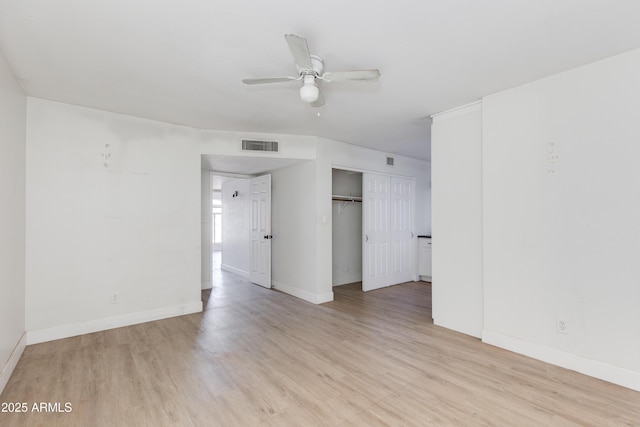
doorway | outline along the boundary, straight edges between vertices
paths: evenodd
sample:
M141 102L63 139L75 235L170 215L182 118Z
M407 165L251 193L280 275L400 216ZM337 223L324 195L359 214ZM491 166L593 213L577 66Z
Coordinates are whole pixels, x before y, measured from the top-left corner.
M245 177L217 175L212 171L210 180L211 186L209 200L202 202L210 205L210 235L210 256L211 264L208 268L212 269L214 273L216 269L227 271L248 279L253 283L269 288L271 287L271 182L269 173L254 177Z
M362 274L362 185L363 173L335 168L332 171L332 286L338 286L360 282L361 288Z
M415 178L332 168L332 283L333 287L349 284L353 287L357 284L361 290L367 291L416 280L416 265L417 237L415 231Z

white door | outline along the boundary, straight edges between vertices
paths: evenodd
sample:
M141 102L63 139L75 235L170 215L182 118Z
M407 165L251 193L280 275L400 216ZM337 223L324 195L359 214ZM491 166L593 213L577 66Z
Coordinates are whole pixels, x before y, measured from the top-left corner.
M390 260L390 232L389 227L390 177L369 173L363 173L363 271L362 286L363 292L391 285L389 272Z
M390 179L390 219L391 261L390 272L392 284L402 283L415 280L416 279L415 268L417 245L414 231L415 227L414 222L414 180L409 178L405 178L393 176Z
M271 289L271 180L271 174L261 176L250 179L251 203L251 223L250 268L249 278L251 282Z

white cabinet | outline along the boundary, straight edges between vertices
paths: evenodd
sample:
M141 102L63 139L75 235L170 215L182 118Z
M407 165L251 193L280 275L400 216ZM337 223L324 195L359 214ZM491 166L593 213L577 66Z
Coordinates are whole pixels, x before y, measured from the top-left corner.
M432 271L432 253L431 238L427 237L418 237L418 275L422 278L428 281L431 281Z

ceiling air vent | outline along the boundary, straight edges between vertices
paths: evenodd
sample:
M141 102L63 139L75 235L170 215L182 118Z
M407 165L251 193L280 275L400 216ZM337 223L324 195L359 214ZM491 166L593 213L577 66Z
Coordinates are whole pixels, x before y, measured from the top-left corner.
M266 141L252 140L248 140L242 139L242 151L252 151L273 152L278 152L278 141Z
M386 157L386 165L389 166L394 166L394 158L392 157Z

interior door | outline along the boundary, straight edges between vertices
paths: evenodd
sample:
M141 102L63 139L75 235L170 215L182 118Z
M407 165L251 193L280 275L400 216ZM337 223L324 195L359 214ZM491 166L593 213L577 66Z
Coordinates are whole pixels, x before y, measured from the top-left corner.
M267 174L250 179L251 203L251 224L250 267L249 278L251 282L271 289L271 241L272 237L271 232L271 175Z
M371 173L363 173L363 271L362 286L363 292L391 285L390 278L390 231L389 227L390 177Z
M414 179L392 176L390 179L390 219L391 261L390 272L392 284L402 283L415 280L416 279L415 268L417 245L414 231L415 227L414 210Z

